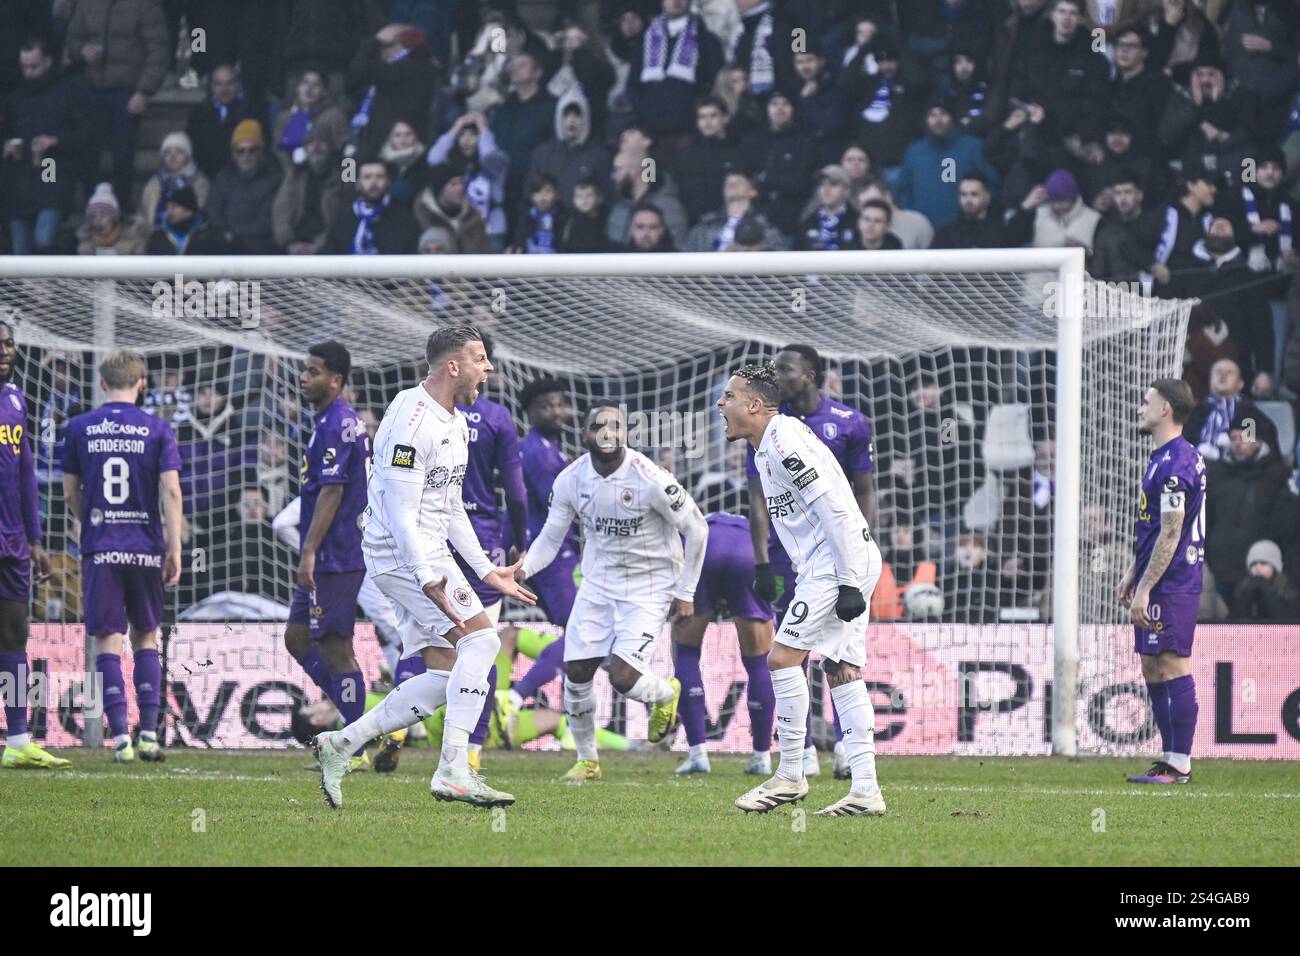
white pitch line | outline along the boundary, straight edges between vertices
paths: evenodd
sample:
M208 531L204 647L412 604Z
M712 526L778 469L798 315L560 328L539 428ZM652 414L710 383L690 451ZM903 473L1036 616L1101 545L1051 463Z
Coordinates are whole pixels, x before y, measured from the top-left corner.
M983 793L1010 796L1025 794L1065 796L1129 796L1143 798L1234 798L1300 799L1300 793L1274 792L1252 793L1230 792L1191 791L1179 787L1130 785L1126 788L1108 789L1085 789L1026 787L1010 787L1002 788L990 787L926 785L891 785L886 781L881 784L884 791L897 790L908 792L962 793Z

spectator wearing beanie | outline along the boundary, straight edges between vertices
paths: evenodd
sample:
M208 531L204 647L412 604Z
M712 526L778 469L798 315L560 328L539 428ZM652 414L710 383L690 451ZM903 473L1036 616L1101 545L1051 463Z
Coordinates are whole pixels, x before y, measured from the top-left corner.
M323 68L311 67L303 70L296 85L294 100L279 113L273 128L274 154L286 173L304 158L306 138L311 130L321 128L332 141L342 142L348 133L348 122L343 112L336 104L328 86L328 78Z
M1089 144L1081 150L1081 166L1078 177L1082 196L1087 204L1104 214L1112 209L1113 197L1110 188L1116 177L1122 172L1137 176L1153 195L1166 193L1163 164L1158 164L1148 155L1141 154L1135 147L1136 133L1128 116L1118 113L1108 117L1102 142Z
M899 206L923 213L936 230L956 219L959 211L959 178L967 172L979 171L996 187L999 182L998 172L984 159L981 141L956 129L951 103L941 96L930 101L926 117L926 136L908 147L902 165L895 193Z
M323 251L327 254L346 255L384 255L409 254L416 248L420 230L412 213L405 205L392 200L389 193L390 179L386 165L377 160L361 163L358 170L357 195L351 205L342 212L331 228Z
M186 131L193 145L193 157L198 167L211 182L230 160L230 142L235 128L253 114L237 70L232 64L222 63L213 68L209 78L209 93L206 99L192 107L188 117Z
M768 127L764 130L750 135L742 145L742 150L756 172L761 204L772 223L785 234L790 235L796 232L801 211L811 192L809 185L818 166L818 145L796 121L795 105L789 94L775 89L769 96L767 104Z
M232 135L231 148L232 161L218 175L214 182L206 211L210 224L220 233L234 254L272 254L278 251L274 239L273 210L275 197L283 177L279 164L266 155L265 142L260 124L256 120L248 119L239 124Z
M492 251L485 224L478 210L468 199L466 192L466 176L450 163L430 168L428 172L428 183L417 199L413 209L416 221L421 228L440 227L447 231L449 239L444 250L447 254L488 253Z
M818 208L800 224L795 246L799 250L835 251L859 248L860 238L856 221L856 210L848 203L850 184L848 173L839 165L829 165L822 168L817 175L817 193L819 200Z
M1221 594L1230 602L1237 588L1247 575L1246 557L1253 543L1271 533L1275 522L1275 510L1286 502L1289 471L1274 447L1260 437L1261 431L1239 408L1228 428L1229 443L1222 458L1207 463L1207 562L1213 571Z
M77 232L79 255L138 255L144 252L144 240L132 222L123 223L120 205L111 185L105 182L97 185L85 208L85 220Z
M767 251L767 229L754 213L745 215L736 226L732 243L720 251L727 252L742 251L746 252L759 251Z
M1084 205L1074 176L1066 170L1058 169L1049 175L1044 184L1043 200L1036 208L1031 245L1038 248L1081 247L1091 257L1094 248L1097 229L1101 221L1100 213Z
M183 186L172 191L163 203L163 222L154 228L147 241L145 252L152 255L214 255L224 253L224 248L219 237L206 224L195 189L189 186Z
M272 210L273 238L277 248L291 255L317 255L325 245L329 230L350 202L349 189L340 176L341 141L333 139L325 127L317 127L307 132L303 161L292 166L277 191Z
M1212 54L1199 57L1193 65L1188 86L1178 86L1170 99L1159 124L1158 135L1160 145L1171 158L1181 161L1185 169L1200 165L1213 174L1236 174L1249 152L1249 140L1257 122L1256 99L1226 76L1220 58Z
M674 153L688 143L692 134L693 104L709 92L724 61L722 45L700 17L690 13L688 0L663 0L661 13L650 21L638 41L633 41L626 90L638 125L653 137L658 145L656 158L667 165Z
M395 122L406 121L421 136L426 130L431 104L438 77L423 31L403 24L390 24L383 28L357 50L347 81L347 88L358 108L351 121L349 143L362 155L372 155L380 150Z
M1284 573L1282 553L1278 545L1271 540L1263 539L1255 542L1246 554L1247 575L1236 588L1231 608L1231 619L1244 621L1292 621L1300 619L1300 594Z
M65 54L72 67L84 69L83 110L89 126L90 144L85 156L95 166L102 150L112 151L112 183L116 197L129 201L134 175L135 150L140 118L148 105L148 99L160 89L169 64L169 47L174 40L168 36L159 0L81 0L73 6L64 45ZM98 169L89 169L89 182L95 178Z
M166 218L166 204L174 191L184 188L191 189L198 202L198 209L206 204L212 185L205 175L199 171L193 159L193 150L189 137L183 132L175 131L166 136L161 145L158 171L146 184L142 190L139 209L140 221L148 228L158 228Z
M580 91L574 89L557 103L553 139L538 146L532 154L529 176L546 175L556 183L562 203L571 196L578 181L587 179L608 184L612 166L612 157L604 145L593 140L588 107Z
M501 252L506 245L507 219L503 207L509 159L497 146L495 137L487 121L480 113L464 113L430 147L425 161L431 167L446 163L463 173L466 182L465 190L468 201L477 209L485 224L493 252Z
M678 185L679 195L691 226L697 224L703 216L713 209L722 190L725 178L729 172L740 167L742 155L737 144L728 135L728 109L720 98L710 96L702 99L695 105L696 135L692 144L678 152L673 160L671 172Z

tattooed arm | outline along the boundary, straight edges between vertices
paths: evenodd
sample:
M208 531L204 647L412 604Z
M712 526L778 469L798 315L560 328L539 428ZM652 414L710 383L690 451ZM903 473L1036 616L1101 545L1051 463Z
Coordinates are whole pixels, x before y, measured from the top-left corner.
M1147 614L1147 610L1151 591L1170 565L1177 549L1184 519L1184 510L1162 509L1160 532L1144 574L1133 595L1130 611L1132 620L1137 626L1150 629L1153 623Z

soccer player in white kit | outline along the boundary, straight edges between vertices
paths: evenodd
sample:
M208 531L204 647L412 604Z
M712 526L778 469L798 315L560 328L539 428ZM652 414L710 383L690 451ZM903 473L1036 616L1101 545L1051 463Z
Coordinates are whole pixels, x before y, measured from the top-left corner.
M574 519L583 525L582 580L565 629L564 709L579 758L563 780L579 784L602 778L596 747L594 675L607 657L611 685L630 699L652 705L647 739L658 743L674 728L681 687L676 677L665 681L650 669L653 650L670 616L674 623L692 617L694 592L703 566L708 530L702 513L674 476L626 445L626 419L620 407L599 403L588 411L584 437L588 452L565 468L555 479L547 522L534 540L517 577L522 580L544 569L555 558Z
M782 804L801 801L810 791L803 770L803 742L810 694L801 665L811 650L819 654L841 724L852 778L849 795L817 812L819 816L883 815L887 809L876 778L874 747L874 711L860 671L866 660L867 606L882 569L882 559L846 477L830 450L799 419L778 413L779 387L772 365L741 367L728 381L717 404L724 421L727 441L748 440L755 450L755 460L771 522L797 573L794 595L774 639L768 662L775 694L780 761L776 775L738 798L734 804L744 811L766 812Z
M486 679L500 647L498 634L450 552L449 541L483 580L508 596L531 606L537 598L513 579L523 559L508 567L495 567L483 552L463 507L462 486L468 458L468 424L456 404L472 404L492 367L479 332L471 326L440 328L430 335L425 350L430 372L422 383L399 393L386 410L375 438L362 545L368 575L393 605L405 655L421 652L427 671L400 684L378 705L342 731L319 734L313 744L321 767L321 786L330 807L342 806L341 778L351 769L350 756L361 743L420 722L446 703L446 723L440 762L429 787L435 798L481 806L509 806L515 797L494 789L468 765L468 740L490 692Z

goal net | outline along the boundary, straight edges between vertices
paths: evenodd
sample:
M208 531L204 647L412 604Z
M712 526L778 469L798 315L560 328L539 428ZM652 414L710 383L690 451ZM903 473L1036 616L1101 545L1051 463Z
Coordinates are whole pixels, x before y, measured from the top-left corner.
M876 705L881 752L1042 753L1051 751L1055 710L1057 750L1133 751L1151 735L1141 698L1108 691L1135 679L1127 617L1111 596L1131 554L1135 492L1149 447L1134 425L1142 389L1154 378L1179 375L1189 306L1087 281L1065 251L1017 250L1012 253L769 254L573 257L186 260L183 279L171 260L12 260L0 274L0 315L9 315L21 352L15 380L28 397L53 580L33 596L33 657L67 673L83 666L76 528L63 501L59 460L66 421L96 402L97 361L111 348L130 347L149 359L146 407L172 422L183 456L185 571L172 599L171 700L179 740L221 746L282 743L289 708L320 695L279 645L298 556L270 523L298 494L298 466L311 425L297 386L307 346L332 337L352 351L352 404L376 423L394 394L423 377L423 341L439 325L472 323L492 334L497 371L485 394L511 408L522 435L528 426L517 399L526 383L544 374L564 381L579 413L596 397L627 405L631 443L674 472L706 510L746 511L744 447L725 443L713 404L730 371L796 342L814 346L826 360L824 394L862 411L873 426L877 533L890 572L873 608L868 679ZM748 750L745 678L732 628L722 620L707 634L703 657L713 747ZM644 708L624 705L604 686L603 721L631 737L644 736ZM813 668L814 733L823 747L833 742L829 694ZM372 680L380 658L364 625L356 641ZM48 725L76 732L75 691ZM656 668L672 667L667 638L659 643ZM577 420L565 438L569 454L579 454ZM1061 507L1073 541L1058 547ZM505 616L524 625L536 617L512 607ZM1071 700L1052 694L1063 672Z

